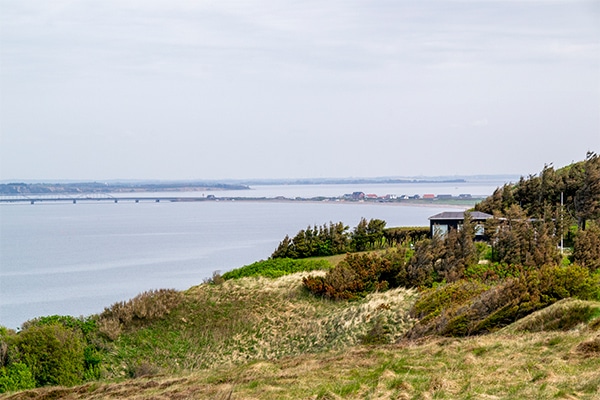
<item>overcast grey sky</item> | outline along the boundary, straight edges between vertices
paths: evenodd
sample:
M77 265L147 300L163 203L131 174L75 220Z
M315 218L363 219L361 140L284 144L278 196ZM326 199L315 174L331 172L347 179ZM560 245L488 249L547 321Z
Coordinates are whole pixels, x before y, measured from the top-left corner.
M110 0L94 1L0 0L0 179L113 179L118 178L189 179L411 176L470 174L527 174L539 172L547 162L559 167L583 159L588 150L600 152L600 1L507 1L345 0L341 1L227 0Z

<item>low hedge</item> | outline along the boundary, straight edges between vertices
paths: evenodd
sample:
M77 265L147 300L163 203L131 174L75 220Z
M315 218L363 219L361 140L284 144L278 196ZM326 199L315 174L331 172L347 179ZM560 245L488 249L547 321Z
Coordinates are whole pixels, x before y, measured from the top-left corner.
M327 270L331 267L330 263L322 259L301 259L279 258L262 260L225 273L221 276L224 280L237 279L245 277L259 277L276 278L293 273L317 270Z

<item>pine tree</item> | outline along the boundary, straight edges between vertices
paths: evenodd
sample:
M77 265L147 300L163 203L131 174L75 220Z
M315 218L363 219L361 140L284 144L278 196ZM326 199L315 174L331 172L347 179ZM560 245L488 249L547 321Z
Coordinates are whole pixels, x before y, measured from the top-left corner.
M582 230L578 231L575 237L573 252L573 260L575 263L588 268L593 271L600 269L600 228L596 225L592 225L590 228L584 231Z

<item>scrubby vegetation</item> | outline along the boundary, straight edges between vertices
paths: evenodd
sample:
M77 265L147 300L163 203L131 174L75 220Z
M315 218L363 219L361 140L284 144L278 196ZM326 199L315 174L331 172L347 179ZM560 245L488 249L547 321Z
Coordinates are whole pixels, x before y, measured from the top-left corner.
M98 315L83 318L56 316L44 317L25 322L18 333L0 327L0 393L46 386L70 386L93 382L72 391L40 391L40 396L105 398L142 396L146 389L165 392L164 397L236 398L444 398L592 398L600 396L600 208L600 158L590 153L585 161L556 171L547 165L541 174L501 188L476 208L495 215L485 225L487 242L475 242L475 228L467 214L461 228L428 238L428 228L385 229L385 221L362 219L352 231L341 222L301 230L294 238L285 237L270 258L206 279L205 283L183 292L171 290L148 291L126 302L115 303ZM97 383L136 378L132 391L116 384ZM35 398L35 392L22 392L13 398ZM183 378L162 379L165 374Z
M183 301L162 319L126 328L116 340L103 342L107 349L102 362L103 379L71 388L55 386L4 395L8 399L112 399L123 398L140 399L207 398L211 399L384 398L479 398L536 399L569 398L593 399L599 396L600 374L597 361L600 356L600 302L567 300L557 303L494 333L463 338L436 338L414 341L405 339L405 333L415 324L408 311L418 296L418 292L395 289L371 294L352 302L320 300L302 290L302 273L271 280L266 278L246 278L229 280L220 285L202 284L183 293ZM475 286L469 293L479 291Z

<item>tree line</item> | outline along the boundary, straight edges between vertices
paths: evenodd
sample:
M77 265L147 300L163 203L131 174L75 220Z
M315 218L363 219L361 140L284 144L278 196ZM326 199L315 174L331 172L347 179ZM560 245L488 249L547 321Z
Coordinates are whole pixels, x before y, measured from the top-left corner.
M386 222L379 219L372 219L368 221L363 217L355 228L351 232L349 227L342 222L325 224L321 226L309 226L305 229L300 230L294 237L285 236L271 256L271 258L304 258L320 256L327 256L349 252L363 251L369 249L381 248L384 244L384 231Z
M386 228L386 221L375 219L366 220L363 216L356 227L351 230L348 226L341 222L310 226L297 232L293 237L286 235L272 254L270 258L288 258L297 259L326 256L386 248L402 242L413 241L424 238L429 235L429 229L425 227Z
M545 165L542 171L538 174L520 178L519 182L512 184L507 184L495 190L493 194L475 206L475 210L502 216L509 212L510 208L518 205L527 217L542 220L553 220L564 229L575 223L580 230L585 230L588 226L588 221L597 221L600 217L600 158L596 153L588 152L584 161L577 162L557 170L551 165Z

